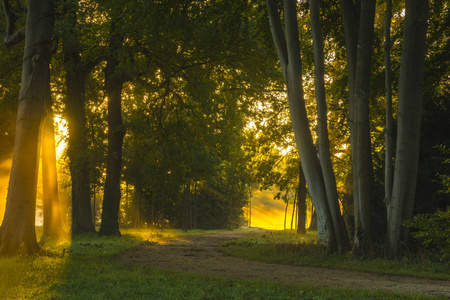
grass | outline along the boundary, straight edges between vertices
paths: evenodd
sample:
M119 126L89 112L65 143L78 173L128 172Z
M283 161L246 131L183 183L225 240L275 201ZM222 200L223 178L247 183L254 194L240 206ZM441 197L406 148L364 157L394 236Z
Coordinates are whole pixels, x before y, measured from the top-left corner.
M113 258L132 248L144 243L160 243L170 237L180 237L186 234L175 230L154 231L149 230L123 230L123 237L99 237L95 235L87 235L81 236L70 242L48 241L42 244L42 253L32 257L0 257L0 299L356 299L425 299L429 297L400 295L389 293L337 289L313 288L272 283L217 278L199 275L165 271L158 271L143 267L131 266L114 262ZM209 233L208 231L193 231L188 234L200 234Z
M380 258L367 259L361 259L350 254L340 255L325 255L325 250L316 244L317 234L313 232L308 232L304 235L299 235L289 229L284 231L274 231L240 239L231 241L225 244L220 250L227 254L253 260L294 265L315 266L344 269L385 274L390 274L419 277L442 280L450 280L450 266L442 263L432 261L423 256L415 256L405 257L400 260L388 260Z

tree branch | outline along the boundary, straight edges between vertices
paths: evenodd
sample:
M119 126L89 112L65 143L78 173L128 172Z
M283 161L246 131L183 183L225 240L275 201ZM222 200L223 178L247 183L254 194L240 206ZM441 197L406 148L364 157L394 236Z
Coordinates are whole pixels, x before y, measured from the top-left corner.
M18 31L14 33L15 25L16 19L17 21L17 16L12 12L11 7L8 0L3 0L3 7L5 12L7 23L6 31L5 33L4 40L4 44L8 47L17 44L22 41L25 37L25 28L22 28L18 30Z
M287 66L288 62L288 54L286 42L277 6L276 1L270 0L266 0L266 4L268 11L269 18L272 34L276 47L281 64L283 69Z

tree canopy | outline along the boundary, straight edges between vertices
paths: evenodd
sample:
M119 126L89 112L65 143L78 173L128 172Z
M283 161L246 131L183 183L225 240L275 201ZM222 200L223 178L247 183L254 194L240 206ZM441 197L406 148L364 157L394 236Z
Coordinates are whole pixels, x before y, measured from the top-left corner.
M288 206L303 183L299 181L301 164L318 220L319 239L323 239L330 252L349 250L349 241L353 242L353 250L364 253L389 238L393 255L409 234L402 222L417 214L445 210L448 205L449 147L448 133L450 88L449 7L445 0L427 0L428 15L420 0L405 5L402 1L276 1L175 0L161 1L48 0L55 25L48 46L49 79L53 113L68 124L57 140L66 144L59 166L59 189L71 195L60 204L71 209L61 215L63 222L68 218L72 234L95 231L100 224L100 234L119 234L122 227L226 228L246 225L244 214L252 189L275 189ZM28 37L37 34L30 29L16 31L29 22L25 6L48 1L4 1L1 28L5 33L5 43L0 49L0 196L6 188L10 162L20 128L15 121L20 112L22 57L28 58L25 40L12 43L14 31ZM386 114L388 89L392 103L392 113ZM4 215L6 194L0 201L0 214ZM402 161L416 165L412 170L401 166ZM5 222L0 229L0 236L10 229ZM407 77L412 67L417 71L415 77ZM388 144L385 140L385 132L393 139ZM409 183L404 186L400 183L410 175ZM0 238L0 250L8 242ZM388 67L391 80L385 82ZM413 149L414 153L404 156L404 152Z

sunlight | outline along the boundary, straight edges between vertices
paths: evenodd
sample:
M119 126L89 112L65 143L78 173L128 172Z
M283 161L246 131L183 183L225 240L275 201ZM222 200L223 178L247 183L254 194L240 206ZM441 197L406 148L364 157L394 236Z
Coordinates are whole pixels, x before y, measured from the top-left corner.
M57 160L59 160L63 154L67 146L68 131L68 127L67 122L62 116L55 114L54 116L55 130L56 152Z
M284 230L284 217L285 205L283 201L279 200L274 200L273 198L277 191L268 190L270 191L261 191L257 190L252 196L251 203L252 201L251 216L251 227L258 227L266 229ZM288 218L290 221L289 214L289 209L288 212Z
M7 160L0 163L0 225L3 220L5 209L6 204L7 190L9 182L10 171L11 167L12 159Z

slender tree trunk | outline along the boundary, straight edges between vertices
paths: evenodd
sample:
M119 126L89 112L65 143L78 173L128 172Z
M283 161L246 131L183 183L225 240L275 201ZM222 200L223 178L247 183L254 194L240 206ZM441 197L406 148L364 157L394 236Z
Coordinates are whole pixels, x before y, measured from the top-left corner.
M189 181L185 184L183 196L183 207L182 226L182 230L186 232L187 232L190 226L190 207L191 197L190 180L187 180Z
M55 142L54 131L54 120L51 105L47 109L47 115L44 122L41 146L42 144L42 171L43 193L44 222L43 227L43 238L58 238L63 237L65 233L62 227L60 212L57 175ZM48 86L49 94L50 96L50 86ZM50 99L48 103L52 103Z
M284 222L284 230L286 230L286 225L287 215L288 205L288 201L286 198L285 207Z
M329 148L329 142L327 120L327 112L325 90L324 69L323 41L320 20L319 0L310 0L310 13L314 52L315 95L317 104L318 126L319 160L323 175L327 198L336 238L339 253L347 252L350 248L350 244L347 231L344 220L341 213L338 198L336 182L331 160L331 156Z
M350 101L349 110L350 138L352 154L354 197L355 229L354 250L359 252L360 239L370 242L371 238L371 221L370 217L371 209L372 189L374 181L371 151L369 112L369 96L371 65L375 10L376 1L370 0L362 0L360 9L354 5L352 1L348 0L342 0L342 13L344 22L347 50L347 58L349 73L349 85Z
M110 51L105 72L105 79L106 91L108 98L108 150L107 167L105 185L105 190L102 209L102 220L99 235L120 235L118 217L119 219L119 213L121 197L120 183L122 164L122 154L123 138L125 134L125 130L123 125L121 111L121 96L123 84L125 81L118 70L119 62L117 52L121 49L123 41L123 36L116 31L115 17L111 22L109 48Z
M292 212L291 216L291 220L290 229L292 230L293 228L295 216L296 208L297 197L297 193L295 193L294 199Z
M62 41L62 49L64 57L64 66L66 73L65 77L66 81L66 101L65 105L69 136L67 153L69 158L69 167L72 183L72 223L71 227L72 235L95 232L95 228L92 217L91 202L90 179L90 167L88 151L85 104L85 89L87 74L86 66L82 61L79 49L80 45L76 28L77 21L76 17L78 10L78 3L74 1L67 1L64 8L65 12L65 17L68 24L65 29Z
M350 130L350 137L351 153L352 167L353 189L354 215L355 223L359 224L359 203L359 194L358 173L357 169L358 165L354 163L356 159L357 143L356 136L354 110L354 95L355 87L356 69L357 47L359 27L360 12L360 8L353 4L353 0L341 0L341 7L345 36L347 59L349 90L349 108L348 119ZM360 1L355 2L360 4ZM355 231L355 237L356 235L356 229Z
M35 223L36 196L39 155L39 141L44 118L46 114L46 102L48 92L49 64L51 57L51 45L54 22L54 2L50 0L28 0L24 58L22 68L22 78L18 109L15 140L12 164L4 218L0 230L0 255L12 255L20 251L25 254L31 254L39 249L36 238Z
M300 234L305 234L306 232L306 215L307 211L306 202L306 197L307 191L306 182L301 163L299 163L299 179L298 194L297 198L298 206L297 204L298 210L298 220L297 233Z
M139 184L135 184L134 189L134 194L135 214L135 228L140 228L141 224L141 216L140 212L142 199L142 189L140 185Z
M393 179L394 170L393 169L394 148L393 143L393 130L394 124L392 102L392 76L390 52L391 48L390 32L391 28L392 10L392 0L387 0L386 3L385 37L385 55L384 53L385 70L386 116L385 141L385 202L387 210L387 219L389 219L389 208L391 200Z
M108 151L107 168L105 184L104 195L102 210L102 220L99 235L120 235L118 217L119 219L119 212L121 196L120 183L122 163L122 152L123 138L125 133L122 121L121 110L121 96L123 80L115 75L115 71L118 64L117 60L109 60L106 69L106 87L108 98Z
M395 256L401 243L407 240L409 233L408 228L402 226L402 221L412 217L414 205L418 166L422 112L424 69L428 8L428 1L422 0L409 0L406 4L405 26L399 80L399 97L397 143L395 161L393 190L389 210L389 217L387 231L388 242L387 247L388 253Z
M358 197L359 209L358 213L360 224L356 224L356 230L363 230L364 238L371 242L371 210L372 188L374 185L370 131L369 106L369 97L372 49L373 41L375 10L375 1L371 0L363 0L361 3L361 14L360 27L358 41L354 98L354 115L355 119L356 143L356 160L358 181Z
M317 225L318 227L317 220L317 216L316 211L313 206L311 214L311 218L310 223L308 229L311 230L317 230Z
M318 222L318 235L319 243L326 245L328 253L335 251L335 236L327 201L326 192L320 165L313 142L309 126L309 122L305 106L302 82L302 64L300 55L300 51L296 7L296 1L284 0L284 13L286 37L283 32L281 22L276 3L274 0L266 0L269 13L269 19L274 40L287 86L290 113L294 134L300 159L314 206L316 207Z

